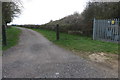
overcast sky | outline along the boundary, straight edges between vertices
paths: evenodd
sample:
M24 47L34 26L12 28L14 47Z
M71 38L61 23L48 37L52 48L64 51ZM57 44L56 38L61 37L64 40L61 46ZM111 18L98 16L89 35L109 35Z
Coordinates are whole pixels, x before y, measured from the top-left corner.
M12 23L13 24L44 24L50 21L51 20L57 20L62 18L66 16L75 13L73 12L77 12L81 13L84 9L86 5L86 2L89 0L21 0L23 1L23 5L24 7L22 11L22 13L19 17L14 19Z

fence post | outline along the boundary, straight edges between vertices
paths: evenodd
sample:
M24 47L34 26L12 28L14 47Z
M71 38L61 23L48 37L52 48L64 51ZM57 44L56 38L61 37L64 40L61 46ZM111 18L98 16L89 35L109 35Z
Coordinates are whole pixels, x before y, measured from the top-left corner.
M6 26L7 26L7 23L5 22L4 18L2 19L2 27L1 28L2 28L2 43L5 46L7 45L7 38L6 38ZM1 3L1 6L0 6L2 10L2 3ZM1 13L0 14L3 16L3 14ZM2 11L1 11L2 12ZM2 18L2 17L1 17Z
M2 2L0 0L0 47L2 44Z
M4 23L2 26L2 42L5 47L7 45L6 36L6 27Z
M120 19L118 17L118 43L120 40Z
M57 24L56 27L56 40L59 40L59 24Z
M95 32L96 28L95 30L96 26L95 23L96 21L94 17L93 26L93 40L95 40L96 35L95 37L96 33L95 35L96 30Z

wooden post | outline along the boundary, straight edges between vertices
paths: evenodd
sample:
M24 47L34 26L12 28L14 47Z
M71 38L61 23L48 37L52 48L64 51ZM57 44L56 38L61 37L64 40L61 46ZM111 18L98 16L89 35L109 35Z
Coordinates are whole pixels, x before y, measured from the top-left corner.
M95 23L95 19L94 17L93 28L93 40L95 40L96 35L95 37L96 33L95 35L96 30L95 32L96 29L94 28L96 28Z
M56 27L56 40L59 40L59 24L57 24Z
M2 2L0 0L0 45L2 45Z
M7 45L6 34L6 27L4 23L2 26L2 42L5 47Z
M5 47L7 45L6 34L6 28L7 24L4 19L4 15L2 13L2 28L1 26L2 30L2 43ZM2 4L1 6L1 11L2 9Z

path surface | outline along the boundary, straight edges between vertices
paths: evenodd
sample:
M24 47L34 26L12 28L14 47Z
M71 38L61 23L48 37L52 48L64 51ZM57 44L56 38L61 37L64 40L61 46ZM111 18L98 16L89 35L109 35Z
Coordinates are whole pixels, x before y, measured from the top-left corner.
M49 41L44 37L40 34L32 30L23 28L19 28L22 30L22 35L21 33L19 44L16 46L4 52L3 53L3 77L8 78L45 78L58 78L56 77L65 78L103 78L107 77L109 78L113 77L117 77L117 76L104 70L104 69L96 67L91 63L75 55L69 51L63 49L55 45Z
M0 80L2 79L2 56L0 56L0 75ZM0 51L0 55L2 54L2 51Z

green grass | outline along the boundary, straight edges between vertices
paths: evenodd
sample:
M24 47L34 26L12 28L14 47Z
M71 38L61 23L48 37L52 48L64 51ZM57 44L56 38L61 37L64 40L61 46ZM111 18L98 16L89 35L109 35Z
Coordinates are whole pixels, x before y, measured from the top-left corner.
M0 34L0 52L2 49L2 39Z
M56 33L54 31L39 29L32 29L34 30L41 33L43 35L47 38L54 43L58 45L66 48L71 50L83 52L93 52L91 53L96 52L102 52L109 53L118 54L118 45L117 43L105 42L92 40L92 38L75 35L73 35L62 33L60 33L60 40L56 41Z
M7 39L7 46L3 46L2 48L3 50L7 50L7 49L12 47L16 45L18 43L20 32L21 34L21 30L14 27L13 27L6 29Z

